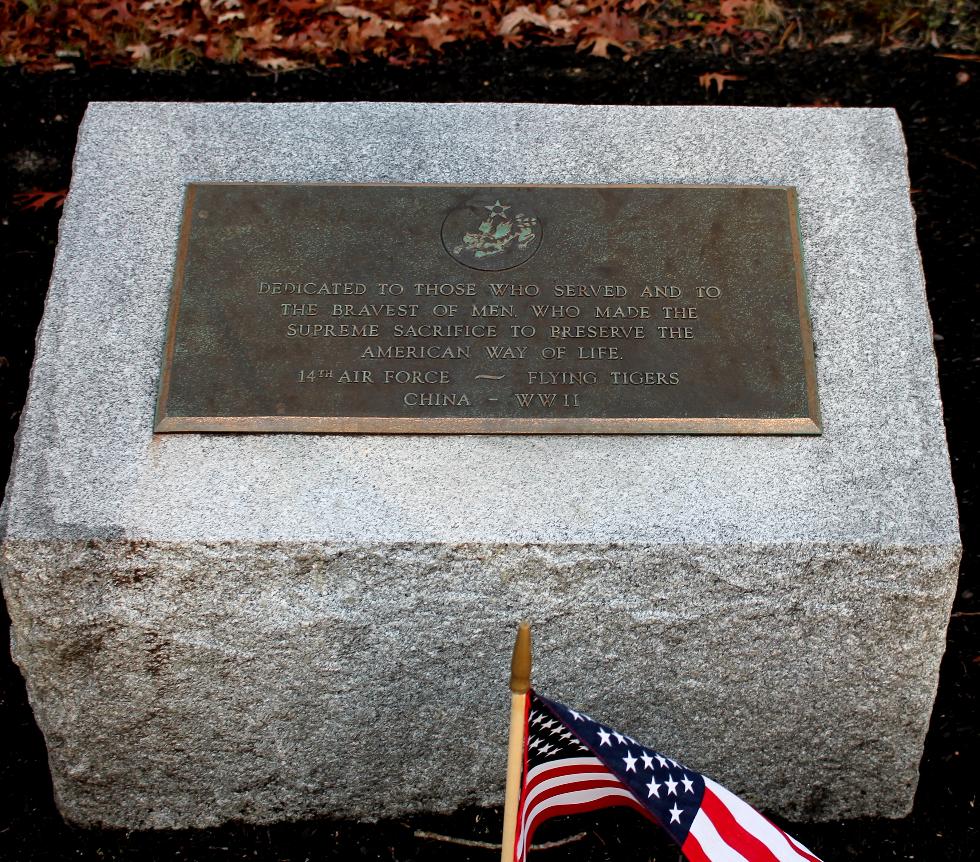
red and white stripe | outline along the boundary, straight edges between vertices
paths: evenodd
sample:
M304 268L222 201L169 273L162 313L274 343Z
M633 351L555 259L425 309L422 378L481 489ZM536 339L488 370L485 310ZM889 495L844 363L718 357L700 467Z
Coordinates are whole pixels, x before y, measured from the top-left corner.
M555 816L578 813L606 807L621 805L632 807L644 814L649 814L622 782L594 756L561 759L538 765L527 773L517 820L517 840L515 846L515 862L525 862L527 852L534 830L544 821Z
M722 786L705 777L704 797L682 847L685 857L692 862L821 862L818 858L805 847L773 824L752 807Z

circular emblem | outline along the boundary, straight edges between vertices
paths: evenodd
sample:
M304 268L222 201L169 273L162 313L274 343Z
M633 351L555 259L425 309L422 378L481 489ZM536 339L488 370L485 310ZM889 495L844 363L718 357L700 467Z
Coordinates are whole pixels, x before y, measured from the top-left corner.
M536 216L496 197L492 198L475 198L449 212L442 225L442 239L445 249L455 260L469 268L486 271L497 271L513 268L525 262L533 256L540 245L542 237L541 224Z

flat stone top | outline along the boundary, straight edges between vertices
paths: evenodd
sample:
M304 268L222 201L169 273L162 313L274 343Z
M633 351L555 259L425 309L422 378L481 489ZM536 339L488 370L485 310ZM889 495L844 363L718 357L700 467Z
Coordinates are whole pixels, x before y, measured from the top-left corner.
M319 104L229 104L93 103L82 124L58 250L2 521L7 538L275 541L636 543L849 542L958 546L957 522L900 124L892 110L361 103ZM824 433L821 437L152 435L153 416L185 184L191 181L513 183L698 183L793 185L797 187Z

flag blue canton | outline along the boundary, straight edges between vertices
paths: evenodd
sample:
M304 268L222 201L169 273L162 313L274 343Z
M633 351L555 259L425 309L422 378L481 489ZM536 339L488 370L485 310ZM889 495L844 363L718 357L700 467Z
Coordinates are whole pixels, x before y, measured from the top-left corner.
M532 692L528 729L528 769L549 761L589 754L593 755L624 784L643 806L679 844L683 845L695 816L700 808L705 790L705 777L675 760L645 746L586 715Z

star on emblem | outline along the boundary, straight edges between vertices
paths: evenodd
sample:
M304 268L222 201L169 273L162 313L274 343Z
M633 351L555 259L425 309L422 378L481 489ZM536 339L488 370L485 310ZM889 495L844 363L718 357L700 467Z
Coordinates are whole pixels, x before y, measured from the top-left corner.
M490 212L491 216L498 215L502 215L512 207L502 205L498 198L494 205L484 207Z

